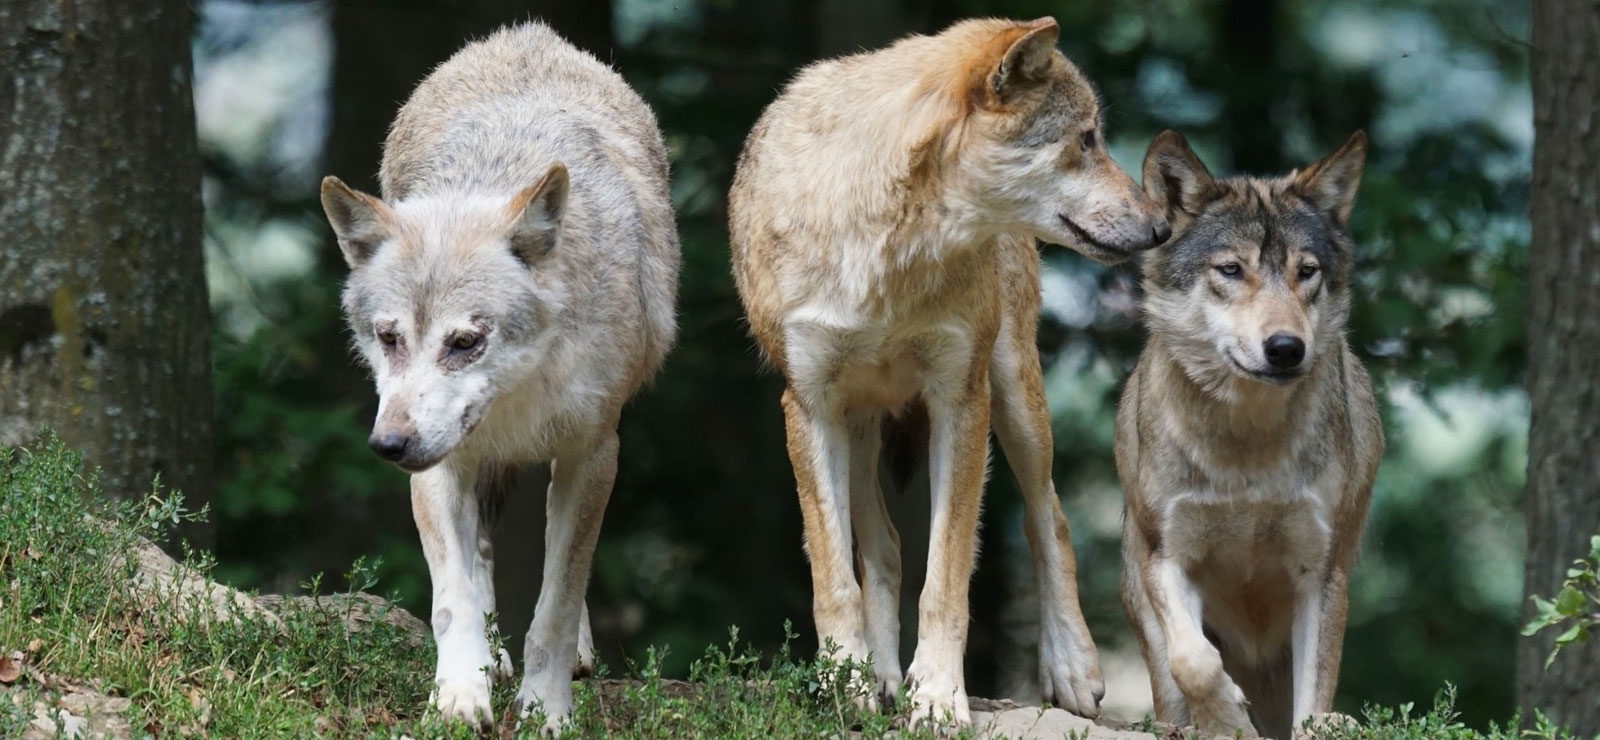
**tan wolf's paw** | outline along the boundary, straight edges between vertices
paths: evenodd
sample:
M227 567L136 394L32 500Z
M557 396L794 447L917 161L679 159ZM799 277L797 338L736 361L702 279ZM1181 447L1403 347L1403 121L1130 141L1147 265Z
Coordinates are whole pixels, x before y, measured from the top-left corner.
M1097 654L1091 642L1086 649L1069 640L1056 637L1047 632L1042 637L1040 647L1040 685L1043 698L1055 706L1089 719L1097 718L1105 691Z
M479 679L457 680L437 679L435 692L430 696L429 703L446 719L461 719L475 726L480 730L490 730L494 722L490 699L490 689L488 676Z
M953 736L972 723L966 693L961 689L930 690L926 685L919 684L911 694L912 708L909 721L912 728L930 728L942 735Z
M1295 740L1315 740L1319 738L1353 734L1359 727L1359 722L1353 717L1339 712L1316 713L1309 717L1299 726L1295 728L1294 735Z

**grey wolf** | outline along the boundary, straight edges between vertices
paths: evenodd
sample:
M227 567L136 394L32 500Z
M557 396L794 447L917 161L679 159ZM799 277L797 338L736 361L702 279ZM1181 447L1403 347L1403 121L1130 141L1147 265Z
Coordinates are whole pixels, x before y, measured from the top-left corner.
M322 202L350 270L342 304L357 350L374 374L380 404L369 444L376 452L411 473L412 506L434 590L431 619L438 646L435 704L444 715L490 725L490 678L510 676L509 656L491 652L486 615L494 613L489 515L510 471L524 464L551 463L543 584L525 646L523 679L516 699L524 717L541 710L548 730L558 728L571 711L571 680L587 624L584 595L600 524L617 468L619 415L626 401L658 371L675 335L674 305L680 253L669 196L666 149L650 108L614 71L537 22L506 28L463 48L426 78L399 112L386 142L381 169L382 199L359 193L332 176L323 181Z
M1348 587L1384 443L1371 382L1345 339L1354 248L1348 225L1364 163L1367 139L1360 131L1329 157L1282 177L1214 179L1179 134L1169 131L1155 139L1143 163L1144 188L1165 209L1175 237L1142 259L1148 341L1126 386L1118 412L1115 457L1126 498L1123 600L1149 668L1158 719L1216 734L1261 733L1285 740L1308 718L1330 711L1339 672Z
M900 538L888 519L877 471L886 428L920 429L933 497L927 583L920 597L917 646L909 671L914 721L969 722L962 666L968 623L968 593L992 425L1020 483L1042 601L1041 676L1046 693L1064 708L1094 717L1103 691L1097 655L1079 607L1070 534L1050 477L1052 443L1035 342L1039 303L1037 237L1107 262L1120 261L1167 238L1164 216L1106 153L1098 99L1084 75L1055 48L1058 24L1045 17L1034 21L967 20L933 36L912 35L880 50L816 63L801 71L764 113L746 141L730 194L730 228L735 281L756 342L788 384L781 401L803 516L819 642L836 644L840 657L870 662L879 695L893 695L903 680L899 658Z

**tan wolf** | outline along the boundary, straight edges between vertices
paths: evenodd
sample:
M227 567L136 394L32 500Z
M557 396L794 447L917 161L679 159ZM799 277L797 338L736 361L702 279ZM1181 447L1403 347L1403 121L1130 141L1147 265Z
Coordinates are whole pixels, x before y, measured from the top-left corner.
M1115 458L1126 497L1123 600L1149 668L1158 719L1215 734L1262 733L1285 740L1311 716L1330 711L1339 671L1350 571L1356 556L1384 443L1372 386L1344 336L1355 247L1348 226L1367 147L1360 131L1335 153L1285 177L1213 179L1180 135L1169 131L1156 138L1144 161L1143 181L1149 195L1164 206L1175 235L1166 246L1143 256L1147 344L1125 389L1118 413Z
M509 472L521 464L551 463L543 583L525 646L524 677L516 700L524 716L542 710L548 731L559 727L571 710L571 677L588 632L584 596L596 541L617 468L619 414L629 397L656 374L675 336L674 305L680 254L669 194L666 150L651 110L617 73L540 23L510 26L462 49L425 79L399 113L385 145L381 174L383 200L353 191L333 176L323 181L322 202L351 270L342 303L357 349L374 374L381 402L369 445L411 474L412 505L433 587L431 620L438 646L435 704L445 715L491 724L490 677L510 677L509 656L491 653L486 616L494 612L489 518Z
M896 423L918 427L929 469L933 510L926 585L920 597L917 646L909 669L915 720L969 722L962 666L968 626L968 595L991 423L1020 483L1042 604L1041 679L1047 697L1080 715L1095 716L1103 690L1097 655L1081 613L1068 528L1051 480L1052 441L1036 346L1039 280L1034 238L1061 244L1101 261L1116 262L1165 239L1169 229L1158 208L1111 159L1104 144L1098 101L1088 81L1056 48L1058 24L1045 17L1034 21L967 20L933 36L911 35L882 50L816 63L801 71L764 113L746 142L730 195L730 227L735 278L755 340L788 383L782 401L803 516L819 642L837 644L841 657L872 661L878 695L893 695L902 680L898 642L899 536L888 519L877 473L884 432Z

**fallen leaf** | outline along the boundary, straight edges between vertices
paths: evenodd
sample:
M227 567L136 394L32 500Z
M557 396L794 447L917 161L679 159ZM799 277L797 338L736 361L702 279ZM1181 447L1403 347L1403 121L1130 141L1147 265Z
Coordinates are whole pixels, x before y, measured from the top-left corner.
M37 654L42 650L43 644L42 639L34 638L27 644L26 652L30 654Z
M9 684L13 683L22 675L21 658L20 652L9 656L0 656L0 683Z

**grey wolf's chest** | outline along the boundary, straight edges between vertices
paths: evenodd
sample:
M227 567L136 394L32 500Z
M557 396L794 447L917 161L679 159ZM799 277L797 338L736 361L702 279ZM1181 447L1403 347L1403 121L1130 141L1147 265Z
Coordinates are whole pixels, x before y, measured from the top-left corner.
M1304 480L1292 471L1275 471L1248 477L1205 479L1164 499L1161 513L1163 551L1191 567L1206 566L1208 570L1221 570L1248 579L1250 573L1263 569L1292 571L1312 567L1326 556L1331 546L1335 493L1326 480Z

